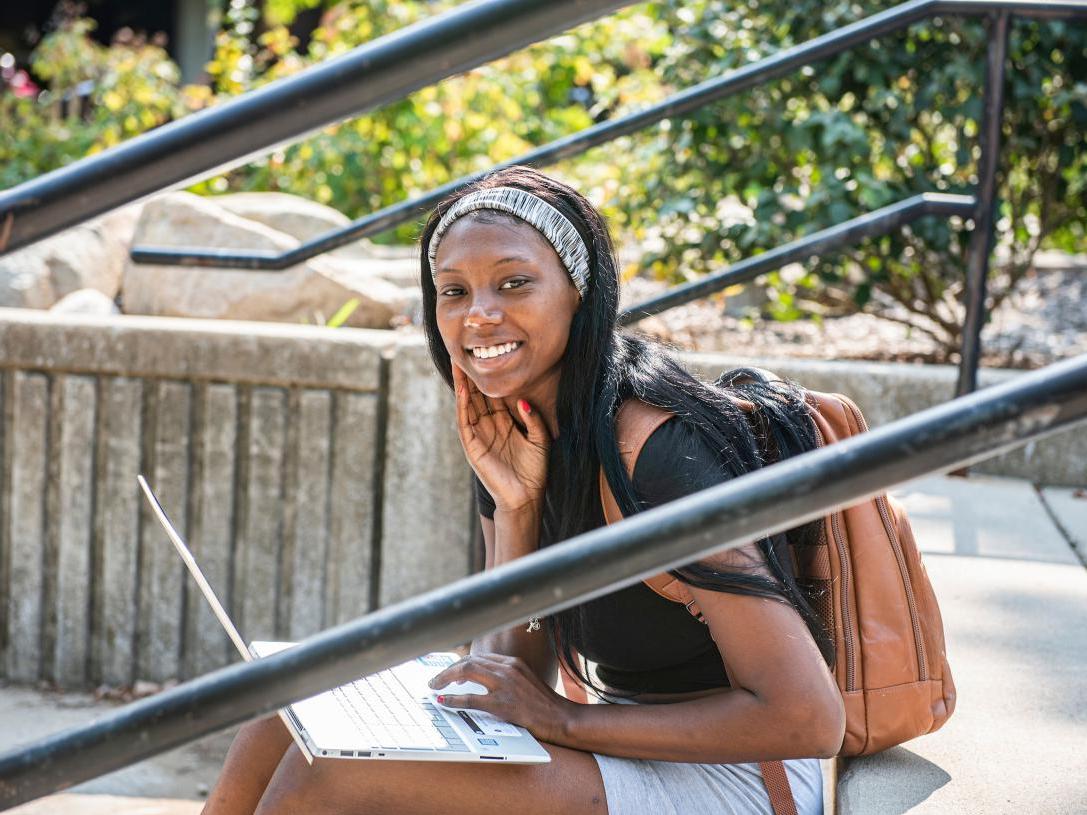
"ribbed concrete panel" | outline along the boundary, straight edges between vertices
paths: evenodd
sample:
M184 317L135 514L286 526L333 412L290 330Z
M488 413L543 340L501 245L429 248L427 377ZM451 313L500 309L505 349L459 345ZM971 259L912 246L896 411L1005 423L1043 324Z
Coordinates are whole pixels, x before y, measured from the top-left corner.
M283 482L286 447L287 391L273 388L254 388L251 393L247 420L246 449L240 453L247 456L246 476L243 480L245 510L239 530L234 589L234 608L239 612L234 619L246 640L275 639L277 635L277 599L283 526Z
M171 543L152 514L144 508L143 515L138 660L137 669L139 678L161 681L178 677L180 668L182 605L184 586L184 568ZM150 483L171 521L183 536L187 536L189 472L190 408L191 404L190 385L179 382L159 382L150 412L153 416L152 468Z
M456 430L455 405L451 393L435 372L424 344L420 341L400 346L392 368L388 392L389 408L385 464L380 605L413 596L467 575L470 566L472 541L470 518L474 510L470 474Z
M98 677L92 677L111 685L124 685L133 681L137 609L140 496L135 477L140 471L141 457L143 381L126 378L105 378L100 387L99 446L104 446L105 453L98 476L97 509L100 546L96 591L96 629L92 633Z
M41 641L43 624L42 594L44 581L45 513L48 441L49 393L48 379L44 374L16 371L11 379L11 392L4 395L11 401L12 414L10 444L11 470L10 518L6 519L10 530L10 566L9 573L11 592L4 600L8 605L8 624L5 672L10 679L33 682L39 678L42 667Z
M335 417L332 435L332 468L330 504L330 544L326 602L326 619L329 626L364 615L370 609L373 556L374 471L379 436L377 424L379 402L375 396L339 392L335 399Z
M232 385L219 384L196 389L193 482L191 486L193 501L189 543L195 558L220 601L228 608L235 512L234 499L235 494L237 427L237 389ZM186 572L186 635L184 649L184 676L199 675L239 659L222 628L191 578Z
M296 640L320 631L325 625L324 614L329 533L329 492L332 395L326 391L304 391L297 397L294 443L293 509L284 560L285 568L281 580L281 589L288 602L288 638Z
M55 631L52 677L62 686L76 686L86 682L90 648L91 569L94 475L93 471L96 394L95 378L81 376L59 377L54 386L59 391L60 433L52 454L59 464L57 490L59 512L48 520L56 525L56 591L54 599Z

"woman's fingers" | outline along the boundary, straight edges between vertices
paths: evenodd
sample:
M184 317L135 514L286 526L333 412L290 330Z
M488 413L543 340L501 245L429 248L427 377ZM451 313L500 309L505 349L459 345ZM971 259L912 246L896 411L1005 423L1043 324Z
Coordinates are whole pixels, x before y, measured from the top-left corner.
M501 682L501 674L512 668L518 667L519 659L499 654L473 654L463 658L433 677L428 683L430 688L439 689L454 682L475 681L489 688Z
M539 447L547 447L551 441L550 433L539 411L534 410L527 400L522 399L518 401L518 411L526 429L526 435L529 441Z
M491 694L462 694L458 695L448 694L444 694L436 697L439 704L448 708L459 708L477 709L492 712L493 700L488 698Z
M470 378L466 377L466 387L470 402L471 408L474 413L475 422L477 423L485 419L489 414L487 399Z

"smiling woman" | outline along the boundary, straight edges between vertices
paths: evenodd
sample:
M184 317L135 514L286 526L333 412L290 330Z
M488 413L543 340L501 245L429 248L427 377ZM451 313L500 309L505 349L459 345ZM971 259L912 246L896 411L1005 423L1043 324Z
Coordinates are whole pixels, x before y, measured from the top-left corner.
M480 637L469 655L433 679L445 707L481 709L527 728L546 746L552 762L527 766L320 760L308 767L275 718L243 727L208 804L207 812L464 813L770 813L772 806L759 762L784 760L774 781L802 815L822 812L818 757L836 754L845 729L842 700L829 668L834 647L793 575L789 548L819 533L817 523L722 553L674 571L698 602L700 620L640 583L540 621ZM575 190L529 168L502 170L455 194L432 213L423 232L421 271L425 328L434 365L455 393L460 439L473 470L489 569L604 524L600 484L604 477L624 516L634 514L815 446L815 431L800 392L786 383L706 384L695 379L658 346L616 330L619 275L607 228L598 212ZM625 469L616 423L630 409L653 412L658 419L631 471ZM555 691L560 666L605 703L578 704ZM596 664L595 676L582 671L579 654ZM456 692L473 682L484 694Z

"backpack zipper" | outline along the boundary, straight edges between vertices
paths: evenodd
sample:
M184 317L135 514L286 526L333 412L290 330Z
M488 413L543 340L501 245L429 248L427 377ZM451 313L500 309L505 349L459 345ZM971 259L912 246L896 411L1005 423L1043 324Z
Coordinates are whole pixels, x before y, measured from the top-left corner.
M848 601L851 576L851 564L848 553L848 549L845 545L841 535L839 524L840 512L835 512L830 516L832 532L841 563L841 599L843 628L846 656L846 691L855 691L855 666L854 645L852 629L852 621Z
M891 514L884 495L879 495L875 500L884 526L892 545L898 564L908 605L914 636L917 656L919 681L928 680L927 662L913 587L895 527L891 520ZM868 427L862 415L850 402L843 400L863 431L867 433Z
M848 601L852 567L848 551L841 533L839 523L841 512L833 512L830 517L832 535L838 553L841 569L841 612L846 664L846 691L856 690L855 673L855 647L852 629L852 619ZM816 435L817 448L826 447L825 439L817 425L813 423Z

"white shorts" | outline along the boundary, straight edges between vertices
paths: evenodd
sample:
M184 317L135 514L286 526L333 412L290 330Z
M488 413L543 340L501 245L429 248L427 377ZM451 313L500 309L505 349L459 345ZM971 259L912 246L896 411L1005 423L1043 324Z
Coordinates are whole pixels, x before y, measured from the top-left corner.
M773 815L768 794L757 763L723 764L697 764L623 758L594 754L603 779L609 815L727 815ZM819 759L788 760L784 762L799 815L822 815L822 775Z
M605 787L609 815L730 815L774 815L758 763L716 764L701 764L622 758L594 753ZM784 764L799 815L823 815L823 780L819 758L785 760ZM607 697L597 703L638 704L625 698Z

